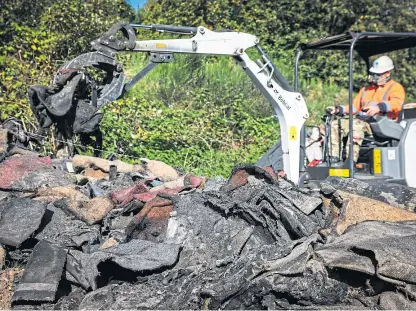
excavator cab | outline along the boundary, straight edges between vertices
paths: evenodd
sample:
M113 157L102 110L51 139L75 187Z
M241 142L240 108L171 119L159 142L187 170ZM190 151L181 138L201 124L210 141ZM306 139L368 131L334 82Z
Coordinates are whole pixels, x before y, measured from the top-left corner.
M301 163L300 186L307 186L330 176L345 177L360 179L370 179L403 184L416 188L416 137L416 103L405 103L398 121L394 121L384 116L377 115L367 120L372 130L372 135L365 137L361 146L358 162L354 164L352 154L353 147L352 130L350 130L350 154L345 154L347 140L341 141L345 161L338 163L331 163L328 150L330 135L329 129L331 122L338 122L333 116L327 115L323 117L325 130L321 139L322 149L322 163L311 166L305 154L305 148L309 147L308 141L310 130L305 126L301 143ZM297 55L295 65L295 87L297 91L299 78L299 61L310 51L317 51L328 50L349 52L349 111L352 112L353 92L353 52L358 53L367 65L367 70L370 66L370 57L377 55L408 48L416 47L416 33L383 33L365 32L359 33L349 32L344 34L327 38L314 42L302 45ZM350 129L353 129L353 116L351 112L348 117Z

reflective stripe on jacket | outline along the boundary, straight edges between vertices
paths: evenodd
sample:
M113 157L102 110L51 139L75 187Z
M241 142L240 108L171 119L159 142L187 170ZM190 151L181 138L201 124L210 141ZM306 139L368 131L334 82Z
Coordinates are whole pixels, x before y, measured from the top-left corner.
M353 113L360 111L366 106L377 105L382 106L387 114L388 117L394 120L398 119L398 116L402 108L405 98L405 91L402 85L394 80L389 80L385 85L381 86L367 86L362 88L355 98L353 102L354 109ZM348 114L349 112L348 106L342 106L345 114Z

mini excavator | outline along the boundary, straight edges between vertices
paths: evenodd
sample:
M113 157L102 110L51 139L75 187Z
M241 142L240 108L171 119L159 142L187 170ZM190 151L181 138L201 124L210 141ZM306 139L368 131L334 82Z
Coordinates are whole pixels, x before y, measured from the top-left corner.
M201 26L195 27L164 25L148 25L124 23L117 23L103 36L92 42L93 52L80 55L63 65L58 72L68 69L94 67L106 71L105 78L99 83L94 83L91 98L95 107L99 109L120 98L153 69L156 65L173 62L175 53L187 54L210 55L233 57L272 106L280 124L280 141L259 160L258 165L272 166L276 171L283 171L287 178L297 185L304 186L312 181L324 179L328 176L341 175L345 177L354 177L354 168L347 160L345 168L331 168L330 163L325 163L319 167L307 167L305 159L305 139L308 132L304 124L309 116L304 98L297 90L297 71L300 55L306 50L321 45L306 45L296 59L296 75L295 88L292 87L259 45L259 39L254 35L226 30L213 31ZM373 129L380 129L373 132L389 141L389 143L370 146L375 156L370 157L371 166L377 167L377 171L369 173L373 178L402 183L416 188L416 119L406 119L405 123L391 125L386 117L381 116L372 125ZM120 64L116 60L117 53L123 51L149 53L150 63L128 82ZM137 40L136 29L187 36L179 39ZM248 48L256 48L262 59L252 60L247 53ZM396 164L389 163L392 151L395 151ZM348 38L355 43L365 34ZM350 83L350 106L352 103L352 83ZM416 34L410 43L416 45ZM352 55L350 67L352 71Z

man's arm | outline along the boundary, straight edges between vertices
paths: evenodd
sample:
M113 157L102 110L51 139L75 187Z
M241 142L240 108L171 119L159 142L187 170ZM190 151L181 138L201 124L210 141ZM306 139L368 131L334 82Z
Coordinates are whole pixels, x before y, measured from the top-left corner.
M398 83L396 83L389 92L388 97L387 95L387 100L380 103L378 105L380 112L384 113L393 112L394 114L398 114L402 109L402 106L405 100L405 91L402 85Z
M361 88L359 92L354 99L353 104L353 114L355 114L359 111L361 110L361 100L362 94L364 90L364 86L363 88ZM336 106L337 110L337 114L341 115L345 114L349 114L349 105L339 105L341 106Z

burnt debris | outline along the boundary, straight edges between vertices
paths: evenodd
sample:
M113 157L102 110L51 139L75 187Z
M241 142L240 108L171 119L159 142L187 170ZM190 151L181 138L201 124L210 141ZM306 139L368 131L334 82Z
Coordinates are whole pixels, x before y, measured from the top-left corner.
M19 144L8 137L4 147L4 156L0 163L0 242L6 266L20 265L24 270L23 276L16 279L11 305L15 309L320 309L414 309L416 302L416 266L415 262L416 216L412 203L414 190L402 186L389 188L350 180L329 179L323 182L319 192L298 188L283 178L276 176L270 168L248 165L235 167L228 179L209 179L183 173L161 162L144 159L135 165L79 155L59 162L35 153L10 153L10 143Z

